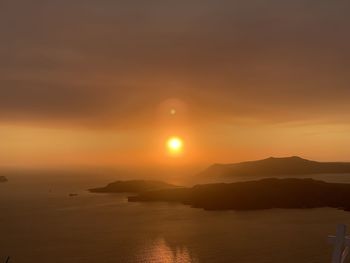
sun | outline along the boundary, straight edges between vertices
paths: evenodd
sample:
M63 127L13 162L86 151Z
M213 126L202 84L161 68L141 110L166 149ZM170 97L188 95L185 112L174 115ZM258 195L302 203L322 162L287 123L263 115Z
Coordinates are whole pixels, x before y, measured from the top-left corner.
M166 145L169 153L175 155L177 155L181 153L183 149L183 140L181 138L177 137L172 137L168 139Z

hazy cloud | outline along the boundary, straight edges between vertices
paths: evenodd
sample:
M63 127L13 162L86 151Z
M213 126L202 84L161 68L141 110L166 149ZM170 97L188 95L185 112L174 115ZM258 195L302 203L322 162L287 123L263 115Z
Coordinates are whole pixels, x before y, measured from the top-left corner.
M261 0L218 1L210 0L162 1L26 1L12 0L0 2L0 118L6 120L15 118L19 120L75 120L92 124L101 120L107 123L131 123L149 118L152 110L166 98L175 97L186 100L193 110L194 115L205 112L206 118L228 117L243 117L276 121L285 120L301 120L305 118L324 118L346 120L350 95L350 53L349 48L350 2L344 1Z

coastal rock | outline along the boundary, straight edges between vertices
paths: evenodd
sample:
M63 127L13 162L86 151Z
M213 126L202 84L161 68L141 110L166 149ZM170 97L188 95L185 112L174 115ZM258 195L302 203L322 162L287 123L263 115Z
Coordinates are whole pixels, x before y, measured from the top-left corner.
M312 208L329 207L345 209L347 210L350 206L350 184L331 183L310 179L293 179L295 178L283 179L270 178L257 181L240 182L227 184L223 183L215 184L197 185L191 188L183 188L152 191L129 197L129 202L152 202L156 201L177 202L208 210L249 210L279 208Z
M6 182L9 180L4 176L0 176L0 183Z

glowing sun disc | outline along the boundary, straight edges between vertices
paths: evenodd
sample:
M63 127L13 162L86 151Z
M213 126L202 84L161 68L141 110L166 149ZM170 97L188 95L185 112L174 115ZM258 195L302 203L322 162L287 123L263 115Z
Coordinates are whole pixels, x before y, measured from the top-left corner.
M172 137L167 140L167 147L169 152L173 154L177 154L181 153L181 152L183 148L183 142L181 138L177 137Z

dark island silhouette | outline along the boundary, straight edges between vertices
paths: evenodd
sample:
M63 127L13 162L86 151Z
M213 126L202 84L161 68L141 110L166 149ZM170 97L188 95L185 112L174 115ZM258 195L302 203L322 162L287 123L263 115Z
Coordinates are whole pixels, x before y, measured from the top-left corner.
M310 179L304 179L290 178L286 179L268 178L255 181L240 182L225 184L227 183L197 185L191 188L182 188L168 189L146 192L128 198L129 202L156 202L160 201L171 202L179 202L197 208L202 208L206 210L250 210L280 208L314 208L329 207L342 209L347 211L350 210L350 184L331 183Z
M6 182L9 180L4 176L0 176L0 183Z
M89 189L90 192L97 193L121 193L125 192L134 193L140 193L146 191L163 189L176 188L177 186L166 183L165 182L148 180L130 180L128 181L117 181L109 184L104 187L96 188Z
M350 173L350 163L340 162L320 162L308 160L295 156L291 157L279 158L272 157L262 160L228 164L214 164L199 174L198 177L204 180L209 179L217 180L224 179L232 179L238 176L259 176L263 177L300 175L323 174L331 174Z

